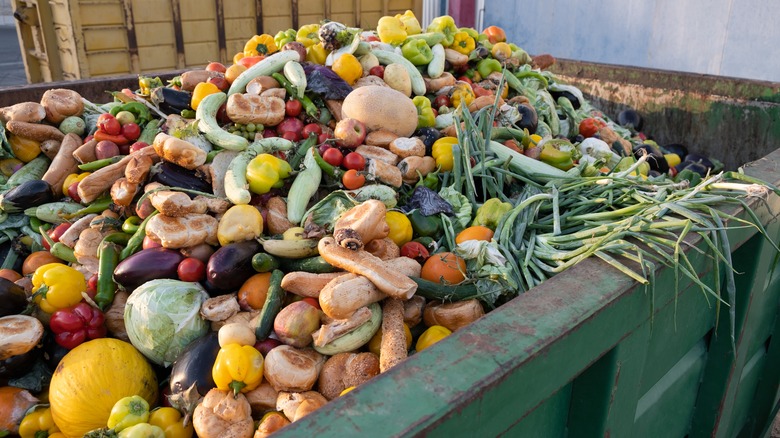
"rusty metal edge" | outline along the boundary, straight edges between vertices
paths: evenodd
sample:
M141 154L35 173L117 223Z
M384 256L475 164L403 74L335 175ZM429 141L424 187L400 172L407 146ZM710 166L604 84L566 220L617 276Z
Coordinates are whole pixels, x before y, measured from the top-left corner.
M586 62L559 58L550 69L553 73L573 77L633 84L668 89L673 89L706 94L711 94L741 99L780 103L780 82L776 82L730 77L666 70L600 63Z
M174 34L175 38L175 43L177 55L176 66L179 69L186 67L185 48L182 25L180 0L172 0L171 5L172 9Z
M256 35L262 35L264 27L263 18L263 0L256 0L255 4L256 6Z
M217 32L217 36L219 51L219 58L220 62L227 63L226 31L225 27L224 6L224 0L216 0L216 12Z

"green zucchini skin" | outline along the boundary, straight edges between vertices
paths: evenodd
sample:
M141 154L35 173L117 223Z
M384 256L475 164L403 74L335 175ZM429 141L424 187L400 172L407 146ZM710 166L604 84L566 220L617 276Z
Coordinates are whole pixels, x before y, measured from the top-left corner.
M267 296L255 329L255 335L258 340L263 340L267 338L272 330L275 318L281 309L285 295L285 291L281 288L281 283L284 273L277 269L272 272Z

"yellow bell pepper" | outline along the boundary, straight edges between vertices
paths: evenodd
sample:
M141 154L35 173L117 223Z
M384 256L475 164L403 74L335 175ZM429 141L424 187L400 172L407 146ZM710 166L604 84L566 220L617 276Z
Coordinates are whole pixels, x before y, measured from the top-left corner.
M257 194L263 194L267 193L273 188L279 188L284 184L283 179L288 177L292 169L288 162L269 154L261 154L251 160L247 166L246 174L249 185L249 190Z
M475 49L476 45L474 38L470 36L467 32L461 31L454 34L453 45L450 47L454 50L460 53L468 55Z
M244 47L243 53L245 57L263 55L269 55L275 53L278 49L272 36L267 34L253 36L250 40L248 40Z
M165 438L165 433L160 427L146 423L139 423L124 429L117 434L117 438Z
M14 157L25 163L29 162L35 158L41 153L40 142L33 140L17 136L18 135L8 134L8 142Z
M29 413L24 417L19 426L19 434L21 438L33 438L50 437L54 434L60 432L53 420L50 408L38 408Z
M383 16L378 22L377 29L377 33L381 41L381 42L394 45L399 45L403 43L407 37L407 32L405 29L404 23L398 18L390 16Z
M51 263L40 266L36 269L32 277L34 301L43 311L50 314L57 310L69 307L79 303L82 299L81 293L86 291L86 281L84 275L75 269L60 263Z
M308 47L306 50L306 61L320 65L324 65L328 55L329 51L324 47L322 43L318 43Z
M396 211L388 211L386 214L386 221L390 229L388 237L396 243L400 247L412 240L413 234L412 224L408 217L403 213Z
M466 82L462 81L458 81L451 91L450 99L451 103L454 108L459 108L462 102L464 107L468 107L468 106L475 98L474 92L471 86Z
M201 102L206 96L217 93L222 91L215 84L208 82L202 82L197 84L192 94L191 101L191 106L195 111Z
M308 48L320 42L318 34L320 28L319 24L309 24L301 27L298 31L296 35L296 41L301 43Z
M63 183L62 190L63 193L67 193L69 187L75 182L79 182L91 174L91 172L84 172L79 174L73 173L68 175Z
M438 32L444 34L445 37L441 44L445 47L449 47L453 44L454 36L459 30L452 17L448 15L444 15L433 19L427 28L426 32Z
M349 84L353 85L358 79L362 77L363 71L361 63L353 54L345 53L338 58L333 64L332 69L336 74Z
M194 431L192 422L185 427L183 423L184 419L179 411L171 407L162 407L153 410L150 414L148 423L162 429L166 438L192 438Z
M433 345L453 333L445 327L438 325L433 325L424 331L419 337L415 347L417 352L419 352Z
M134 395L125 397L117 401L112 408L107 422L107 426L117 432L121 431L135 425L146 423L149 418L149 403L142 397L138 395Z
M232 390L236 395L240 392L244 393L252 390L258 387L262 381L263 373L263 358L260 352L252 346L233 343L226 345L219 350L212 371L212 376L218 389L225 390Z
M400 19L403 24L407 34L407 36L414 35L422 33L421 26L413 11L407 9L404 14L398 14L394 17Z
M233 64L238 64L239 61L245 57L244 53L242 50L241 52L237 52L234 56L232 60L233 62Z
M453 146L458 143L458 139L455 137L442 137L434 142L432 146L432 155L441 171L452 171L454 165Z

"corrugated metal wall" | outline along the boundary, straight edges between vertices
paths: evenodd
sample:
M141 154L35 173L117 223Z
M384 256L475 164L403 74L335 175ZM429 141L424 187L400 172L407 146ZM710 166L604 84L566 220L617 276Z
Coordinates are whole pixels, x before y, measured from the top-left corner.
M505 29L509 39L532 53L550 53L557 57L598 62L775 81L780 81L780 29L775 18L780 12L780 2L769 0L611 0L592 1L576 0L549 0L544 2L523 0L485 0L484 26L497 25Z

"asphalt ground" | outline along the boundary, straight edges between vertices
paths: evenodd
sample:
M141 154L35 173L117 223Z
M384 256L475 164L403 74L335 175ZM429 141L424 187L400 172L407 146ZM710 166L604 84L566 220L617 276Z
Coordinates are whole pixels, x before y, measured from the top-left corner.
M18 40L15 26L11 25L0 24L0 88L5 87L23 85L27 85L27 80Z

